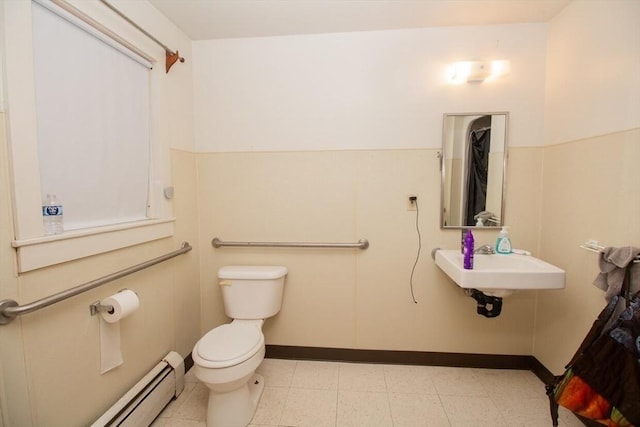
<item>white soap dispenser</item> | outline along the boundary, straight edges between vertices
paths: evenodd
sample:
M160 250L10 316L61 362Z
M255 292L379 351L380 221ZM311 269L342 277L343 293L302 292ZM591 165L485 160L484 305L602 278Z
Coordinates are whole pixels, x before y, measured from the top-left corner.
M512 246L507 228L507 226L503 226L498 236L495 249L497 254L508 254L512 253Z

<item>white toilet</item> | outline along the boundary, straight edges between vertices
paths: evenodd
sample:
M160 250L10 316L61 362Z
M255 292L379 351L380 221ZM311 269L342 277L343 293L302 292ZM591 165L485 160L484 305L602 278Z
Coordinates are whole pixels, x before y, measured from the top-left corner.
M234 320L230 323L218 326L203 336L196 344L192 352L195 377L210 389L206 422L207 427L246 427L252 419L264 387L264 379L254 372L265 356L265 343L261 328L265 319L273 316L280 311L287 268L280 266L226 266L217 271L226 314Z

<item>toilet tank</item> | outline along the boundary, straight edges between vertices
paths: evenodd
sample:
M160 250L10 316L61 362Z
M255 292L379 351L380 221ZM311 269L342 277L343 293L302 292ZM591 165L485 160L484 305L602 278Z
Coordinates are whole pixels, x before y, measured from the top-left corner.
M241 266L226 266L219 269L218 273L219 283L221 287L225 312L231 319L264 319L276 315L280 310L282 301L285 277L288 271L286 267L280 266L254 266L245 265Z

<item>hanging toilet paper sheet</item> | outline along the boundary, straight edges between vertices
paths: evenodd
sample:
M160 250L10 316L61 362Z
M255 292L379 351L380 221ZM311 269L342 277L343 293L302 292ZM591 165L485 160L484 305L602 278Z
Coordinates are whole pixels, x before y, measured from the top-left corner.
M130 290L124 290L100 301L101 305L109 305L113 307L113 310L101 312L100 327L101 375L123 363L121 351L120 328L120 320L126 317L137 310L139 306L139 300L137 294Z

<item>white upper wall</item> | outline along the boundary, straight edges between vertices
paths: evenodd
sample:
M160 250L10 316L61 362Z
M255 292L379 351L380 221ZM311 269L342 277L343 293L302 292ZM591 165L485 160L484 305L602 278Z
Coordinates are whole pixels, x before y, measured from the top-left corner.
M186 58L184 63L175 63L169 72L161 78L160 92L154 101L154 106L159 109L160 122L158 128L161 139L166 140L164 144L170 148L190 151L194 150L193 99L193 92L194 88L192 80L193 70L192 44L188 36L147 1L112 0L108 1L161 42L174 51L178 51L181 57ZM131 26L120 18L112 14L115 21L111 25L120 25L126 28ZM157 65L165 73L165 59L158 61ZM78 7L89 2L85 0L72 0ZM96 5L104 9L104 4Z
M640 0L611 0L606 1L574 1L552 20L549 29L547 63L547 81L545 116L545 145L576 140L640 127Z
M547 26L542 23L469 27L449 27L422 29L197 41L193 43L194 68L195 151L203 152L440 148L443 113L510 111L509 144L513 146L537 146L542 144ZM511 61L511 73L497 81L474 84L450 85L445 82L445 70L453 61L507 59Z

